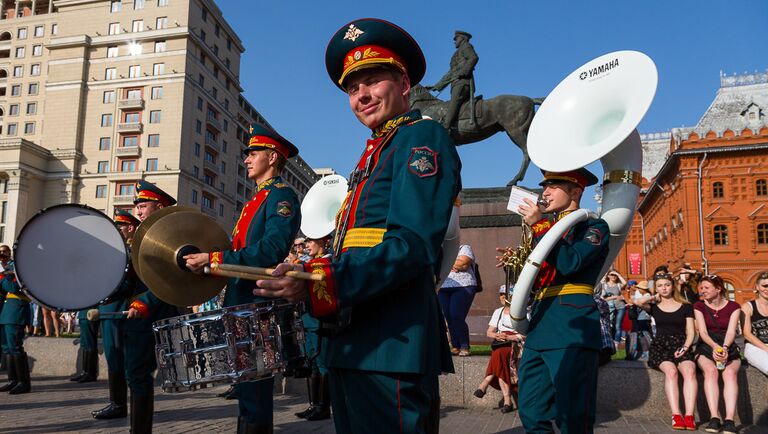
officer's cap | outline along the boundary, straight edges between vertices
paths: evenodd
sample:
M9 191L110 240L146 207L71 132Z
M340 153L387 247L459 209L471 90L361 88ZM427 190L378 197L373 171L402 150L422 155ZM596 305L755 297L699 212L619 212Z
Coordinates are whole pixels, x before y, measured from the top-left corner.
M247 153L253 150L270 149L274 150L287 159L298 155L298 148L286 139L273 130L265 127L257 123L253 123L250 127L250 137L248 146L243 151Z
M542 170L542 174L544 175L544 179L538 184L541 186L545 186L550 183L555 182L561 182L563 181L570 182L579 186L583 189L585 187L597 184L598 180L596 176L584 168L574 170L565 172L554 172Z
M114 220L115 224L119 225L122 224L138 226L140 222L132 213L126 210L120 209L115 212Z
M412 86L418 84L425 74L426 66L424 56L418 44L406 31L394 24L380 19L366 18L356 20L345 25L336 32L331 39L326 50L325 62L328 73L332 80L340 89L344 90L343 84L346 77L351 73L360 69L378 66L390 66L408 75Z
M164 206L171 206L176 204L176 200L171 196L158 187L156 185L144 180L138 180L135 186L136 196L134 199L134 205L143 202L152 201L160 203Z

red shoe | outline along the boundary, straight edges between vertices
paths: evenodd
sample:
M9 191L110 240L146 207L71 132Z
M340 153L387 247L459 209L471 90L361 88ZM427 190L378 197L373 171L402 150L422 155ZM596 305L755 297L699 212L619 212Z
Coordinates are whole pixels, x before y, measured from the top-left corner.
M693 415L685 415L684 417L684 421L685 429L688 430L692 431L696 431L697 427L696 426L695 420Z
M673 414L672 417L672 428L675 430L686 430L686 426L683 419L683 416L679 414Z

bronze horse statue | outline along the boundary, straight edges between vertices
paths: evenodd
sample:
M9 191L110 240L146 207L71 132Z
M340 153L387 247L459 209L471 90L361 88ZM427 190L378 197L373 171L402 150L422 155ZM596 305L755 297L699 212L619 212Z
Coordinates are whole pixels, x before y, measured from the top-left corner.
M470 118L470 106L469 102L464 103L460 109L458 119L458 129L453 138L457 146L481 141L499 132L505 132L515 145L519 147L523 154L521 166L518 172L508 185L515 185L522 180L530 163L530 159L527 150L527 134L535 112L535 106L542 104L543 98L533 99L525 96L507 95L500 95L483 101L481 96L475 98L475 107L476 123L472 124ZM439 99L431 94L427 89L420 85L415 85L411 90L409 97L412 109L419 109L423 115L428 116L440 122L445 117L448 102Z

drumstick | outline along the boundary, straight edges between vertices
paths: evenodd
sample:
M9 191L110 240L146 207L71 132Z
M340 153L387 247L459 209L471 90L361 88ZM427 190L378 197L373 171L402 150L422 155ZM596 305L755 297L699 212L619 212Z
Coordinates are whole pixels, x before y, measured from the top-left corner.
M109 317L116 317L121 318L127 315L128 311L114 312L101 312L96 309L89 309L87 312L87 319L90 321L96 321L100 319L115 319L113 318L106 318Z
M228 264L216 264L211 267L205 267L205 273L218 276L241 278L249 280L272 280L280 278L272 275L274 269L258 267L253 267ZM317 281L324 281L323 275L299 271L288 271L284 275L299 279Z

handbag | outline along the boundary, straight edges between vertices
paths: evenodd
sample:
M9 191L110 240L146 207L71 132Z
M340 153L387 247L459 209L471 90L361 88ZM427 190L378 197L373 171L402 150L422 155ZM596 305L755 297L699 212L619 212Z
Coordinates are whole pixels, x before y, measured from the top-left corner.
M500 348L507 347L511 347L512 343L512 341L503 341L494 339L491 344L491 348L493 352L494 351Z

